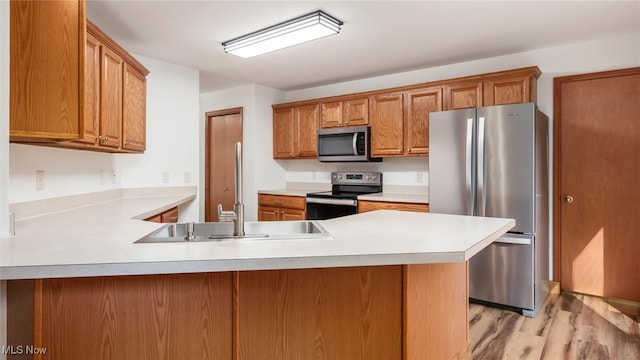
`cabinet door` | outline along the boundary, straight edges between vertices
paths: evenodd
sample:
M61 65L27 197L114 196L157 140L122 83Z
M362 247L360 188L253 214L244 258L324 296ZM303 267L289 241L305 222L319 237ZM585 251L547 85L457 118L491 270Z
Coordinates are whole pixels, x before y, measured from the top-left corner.
M371 124L371 152L373 156L401 155L403 152L403 138L404 134L403 125L403 94L399 93L376 95L371 97L371 102L370 106L371 114L370 120Z
M100 104L100 76L101 54L101 43L92 35L87 33L85 52L86 56L85 63L85 94L84 113L82 137L77 141L96 144L99 134Z
M121 57L106 46L102 46L101 93L100 140L101 145L110 147L119 148L121 144L122 102L123 61Z
M445 95L444 93L445 110L450 110L476 107L483 106L483 85L482 80L478 82L464 83L460 84L446 85L444 87Z
M406 128L406 154L413 155L417 155L428 154L428 149L429 131L428 127L429 123L429 112L442 111L442 89L438 87L418 90L407 93L406 113L407 115Z
M282 208L280 214L280 220L285 221L290 221L305 220L306 217L305 210L295 209L286 208Z
M132 67L125 63L124 68L123 103L123 114L122 119L123 123L122 144L123 149L138 151L143 152L146 146L146 79L144 75L140 73Z
M343 116L345 126L358 126L365 125L369 124L368 113L369 112L368 105L368 98L364 98L362 99L356 99L348 100L344 101L343 110L344 115Z
M179 211L177 207L176 207L166 211L161 214L161 222L164 223L177 223L179 218Z
M375 201L368 201L364 200L358 202L359 213L361 213L378 210L397 210L401 211L424 212L428 212L428 204L416 203L391 202Z
M49 139L78 139L81 135L81 112L80 102L84 88L80 86L84 63L84 35L85 15L84 1L13 1L6 3L10 13L10 21L3 19L2 23L9 32L10 53L6 55L8 64L3 62L3 66L9 66L10 80L2 83L9 91L9 100L8 109L3 106L3 111L8 111L10 136L11 141L32 141L36 138Z
M273 158L292 158L294 155L294 108L286 108L284 109L276 109L273 113Z
M495 105L499 105L519 103L534 102L532 95L535 91L532 91L531 86L532 82L530 76L522 76L520 77L499 79L486 81L484 83L484 106Z
M295 142L296 146L295 157L300 158L313 158L317 157L317 131L319 123L319 104L314 104L312 105L303 106L295 108L296 132Z
M321 127L323 128L342 127L343 106L341 101L334 101L336 102L321 103Z
M280 220L280 209L275 207L261 206L259 206L258 211L258 221L276 221Z

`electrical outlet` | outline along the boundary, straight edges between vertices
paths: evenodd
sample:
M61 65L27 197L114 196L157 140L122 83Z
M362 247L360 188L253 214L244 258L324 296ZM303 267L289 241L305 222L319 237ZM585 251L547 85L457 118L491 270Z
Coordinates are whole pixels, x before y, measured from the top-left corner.
M170 181L170 173L168 171L164 171L163 173L162 171L162 182L165 183L169 183Z
M44 182L45 180L44 175L44 171L42 170L37 170L36 173L36 191L43 191L44 189Z
M184 173L183 179L184 183L190 183L191 181L191 176L190 172L186 171Z
M416 172L415 175L415 182L418 183L422 183L423 181L423 177L422 172Z
M111 170L111 184L116 184L117 177L116 172L115 170Z

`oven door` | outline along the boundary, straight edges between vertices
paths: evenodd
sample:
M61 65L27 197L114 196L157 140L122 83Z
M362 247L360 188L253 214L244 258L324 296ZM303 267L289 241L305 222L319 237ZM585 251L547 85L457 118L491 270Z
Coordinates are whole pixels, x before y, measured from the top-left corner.
M357 206L357 200L351 199L314 198L312 197L306 197L306 220L324 220L343 216L356 214L358 209Z

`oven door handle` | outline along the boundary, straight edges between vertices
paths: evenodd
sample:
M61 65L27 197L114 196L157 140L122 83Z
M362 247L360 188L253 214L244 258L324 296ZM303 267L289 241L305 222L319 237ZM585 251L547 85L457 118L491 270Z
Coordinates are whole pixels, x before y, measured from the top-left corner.
M307 197L306 200L307 203L325 204L334 205L338 205L351 206L356 207L357 205L357 200L351 199L335 199L317 198Z

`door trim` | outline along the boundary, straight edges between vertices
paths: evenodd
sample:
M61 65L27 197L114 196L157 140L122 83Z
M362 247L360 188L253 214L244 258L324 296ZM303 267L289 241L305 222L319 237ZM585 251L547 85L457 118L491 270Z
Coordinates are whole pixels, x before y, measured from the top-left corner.
M243 107L234 108L205 112L205 155L204 159L205 163L205 197L204 201L205 213L205 221L211 221L211 212L209 204L210 192L210 160L211 140L209 134L209 118L217 116L223 116L237 114L243 119Z
M556 283L561 281L562 243L561 239L562 201L562 194L560 193L562 181L562 159L561 155L562 141L562 134L561 130L562 118L562 99L561 88L564 83L601 79L612 77L635 75L640 74L640 67L631 68L559 77L554 78L553 93L554 93L553 108L554 119L553 138L553 169L554 173L553 178L553 239L553 279Z

